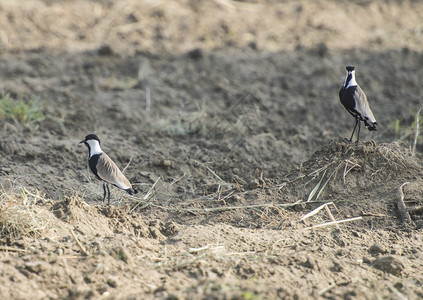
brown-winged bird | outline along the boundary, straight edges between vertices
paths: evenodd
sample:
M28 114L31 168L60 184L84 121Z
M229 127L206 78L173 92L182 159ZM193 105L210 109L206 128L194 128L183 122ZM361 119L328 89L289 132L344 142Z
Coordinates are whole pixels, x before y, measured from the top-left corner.
M371 131L377 130L377 123L372 111L371 111L366 95L357 83L355 77L355 67L351 66L346 66L346 77L344 83L339 92L340 101L346 110L354 117L356 121L352 134L350 138L350 142L352 142L353 136L358 124L358 128L356 144L357 146L359 142L359 138L361 121L363 121L368 130Z
M107 154L103 152L100 146L100 141L98 137L93 134L89 134L80 143L84 143L87 147L89 151L88 165L93 174L99 179L103 181L103 189L104 193L103 198L104 203L106 196L106 188L108 195L108 204L110 204L110 196L109 183L125 191L131 195L138 192L133 189L131 184L127 178L123 174L116 165Z

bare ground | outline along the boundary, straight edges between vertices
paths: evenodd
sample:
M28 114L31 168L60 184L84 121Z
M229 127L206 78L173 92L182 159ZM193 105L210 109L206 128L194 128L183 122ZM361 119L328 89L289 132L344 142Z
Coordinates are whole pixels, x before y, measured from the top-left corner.
M4 118L0 119L0 173L1 277L0 298L27 299L95 299L99 298L160 299L415 299L423 297L423 212L422 159L423 143L418 138L413 156L416 111L422 106L422 4L417 1L286 1L276 2L198 1L27 1L0 3L0 90L13 96L39 97L46 117L43 121L23 124ZM104 148L141 192L134 198L112 188L112 206L101 204L102 187L86 170L86 148L77 143L88 133L97 133ZM359 147L347 141L354 120L340 105L337 94L344 77L344 67L350 63L357 67L357 79L366 93L379 124L378 132L362 131ZM398 210L399 187L402 191L406 210ZM410 215L410 221L403 220L400 212ZM326 225L334 220L347 222Z

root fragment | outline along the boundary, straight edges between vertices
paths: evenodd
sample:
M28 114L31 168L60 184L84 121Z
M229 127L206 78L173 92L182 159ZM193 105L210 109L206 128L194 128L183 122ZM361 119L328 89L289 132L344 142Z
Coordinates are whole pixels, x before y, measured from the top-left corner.
M411 218L409 213L408 212L404 202L404 194L402 189L404 185L408 184L408 182L404 182L398 189L396 203L395 203L399 213L402 223L411 223Z

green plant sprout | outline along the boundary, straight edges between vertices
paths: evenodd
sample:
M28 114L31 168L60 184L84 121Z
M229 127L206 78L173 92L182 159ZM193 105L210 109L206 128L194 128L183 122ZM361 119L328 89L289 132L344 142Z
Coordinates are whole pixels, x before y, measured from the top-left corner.
M22 95L19 99L14 99L10 94L2 92L0 99L0 118L8 120L12 120L17 123L24 124L28 124L36 122L40 122L44 120L45 116L43 112L44 106L42 103L39 103L39 97L33 98L27 98Z

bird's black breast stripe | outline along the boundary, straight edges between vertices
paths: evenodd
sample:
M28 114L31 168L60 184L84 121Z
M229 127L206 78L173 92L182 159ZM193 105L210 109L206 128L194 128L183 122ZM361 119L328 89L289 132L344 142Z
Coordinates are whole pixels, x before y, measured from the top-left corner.
M355 96L354 96L357 86L353 86L346 89L345 88L341 88L340 93L340 99L342 104L346 109L349 112L355 117L359 117L364 120L360 113L355 109L356 103Z
M98 176L97 172L97 168L96 168L98 160L101 154L98 154L91 156L88 161L90 169L97 178L102 179Z
M350 73L349 73L345 82L345 86L347 86L349 82L350 82L352 78L352 74Z

